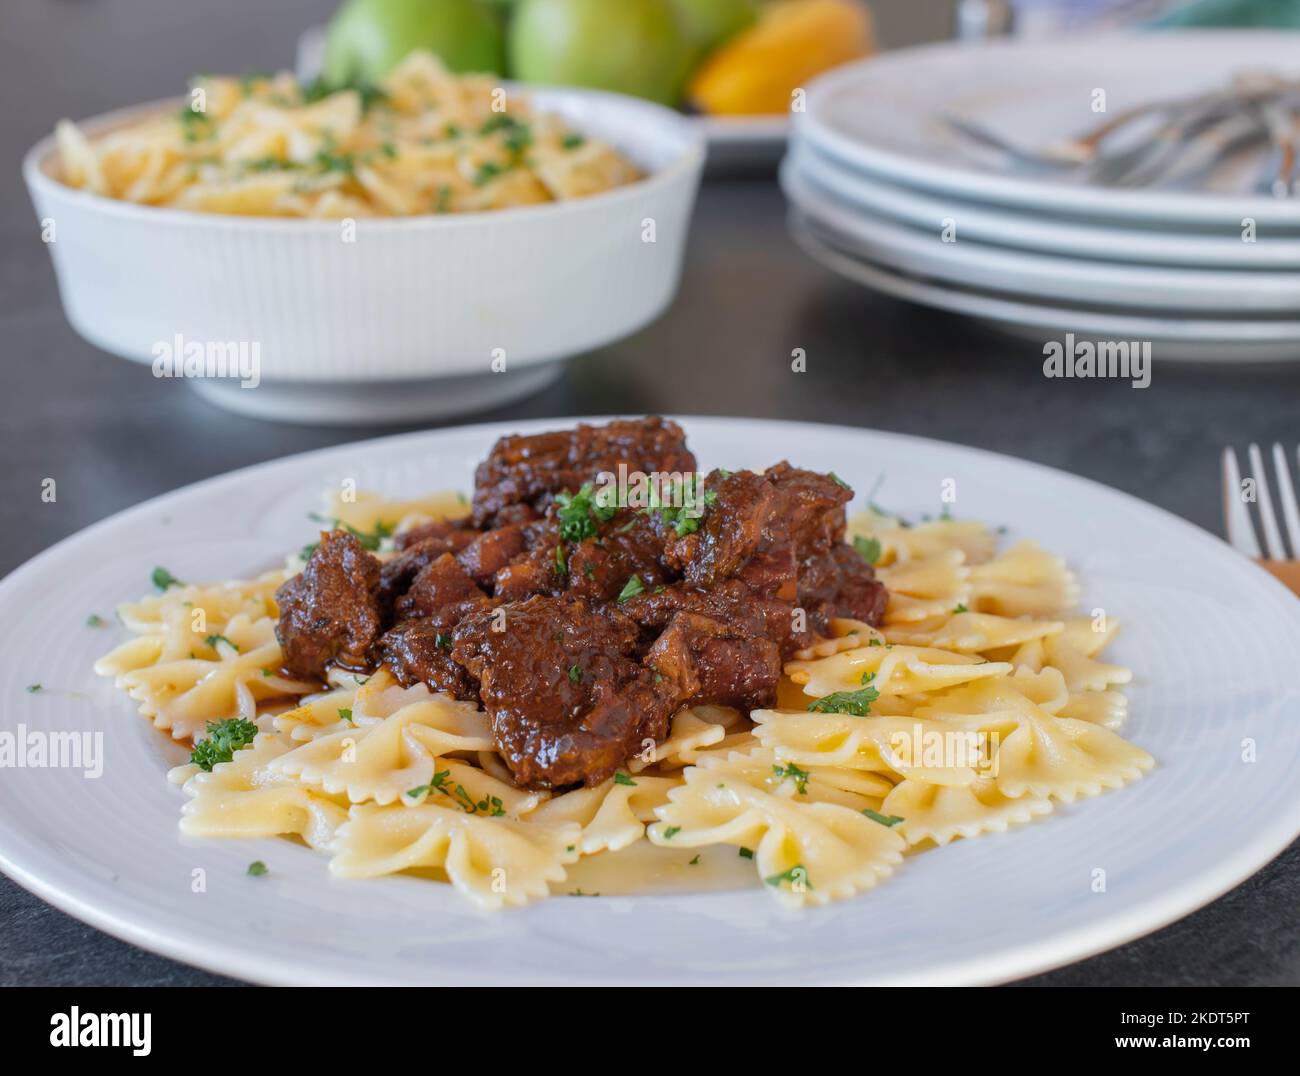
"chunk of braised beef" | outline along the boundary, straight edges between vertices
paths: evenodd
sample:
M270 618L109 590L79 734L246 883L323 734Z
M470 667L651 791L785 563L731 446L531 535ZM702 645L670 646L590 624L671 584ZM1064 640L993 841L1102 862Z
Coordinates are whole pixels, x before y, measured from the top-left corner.
M489 585L496 574L524 552L526 547L524 526L517 524L510 524L484 532L460 552L457 559L468 575L479 585Z
M832 555L841 570L840 584L832 601L837 616L860 620L877 627L883 620L888 602L888 591L884 584L877 579L873 567L853 547L842 543L832 548Z
M887 588L875 578L874 569L849 545L841 543L832 547L828 552L811 557L802 565L799 580L799 603L807 612L809 628L826 635L831 619L837 617L858 619L877 627L881 623L888 600Z
M563 590L568 581L568 564L562 548L558 542L553 546L541 546L522 555L497 572L493 582L493 593L501 602L517 602L538 594L555 594Z
M437 520L415 526L399 534L394 537L394 547L400 551L426 541L437 540L443 543L444 551L458 552L476 538L480 532L470 527L467 520Z
M791 603L758 595L740 580L734 578L709 589L696 587L683 583L649 590L619 603L618 610L649 631L656 632L666 627L678 612L688 612L728 623L739 633L780 642L789 634L793 607Z
M767 526L778 504L777 489L762 475L749 471L726 473L715 470L704 481L712 503L705 510L697 530L669 543L666 554L669 564L681 571L687 581L698 586L710 586L734 575L757 552L764 540Z
M383 661L404 687L423 682L433 691L449 693L462 700L478 701L478 684L463 667L456 663L451 654L453 625L443 624L436 618L422 618L407 621L386 633L379 643Z
M801 560L828 549L834 544L843 540L846 522L844 506L852 499L853 490L833 476L794 467L783 461L765 471L765 476L776 488L779 500L779 509L776 517L783 536L793 545L795 558Z
M368 668L371 648L382 630L379 590L381 573L379 561L368 553L355 536L342 529L324 533L300 575L286 581L274 595L280 611L276 634L282 648L284 668L296 678L323 681L327 666L333 663L352 669Z
M398 620L432 616L445 607L486 600L487 596L465 570L457 557L450 553L444 553L428 563L416 574L409 587L395 602L394 609Z
M616 474L621 463L631 472L684 474L695 470L696 460L686 446L685 435L676 423L655 416L639 420L617 420L602 426L579 424L575 429L532 435L515 435L500 439L476 471L472 518L480 527L496 520L499 514L521 503L542 511L555 493L562 491L576 492L586 482L595 480L602 472Z
M677 613L646 654L645 664L667 683L680 704L718 704L748 710L773 706L781 668L780 646L771 640L745 633L732 625L697 613L681 611Z
M598 603L615 600L636 576L640 588L652 589L668 583L675 575L664 561L664 528L655 516L634 510L624 510L612 519L601 524L597 537L585 539L568 547L568 586L574 594Z
M639 751L643 740L664 738L674 699L634 657L639 634L635 624L616 613L602 614L578 599L536 596L465 620L454 632L453 658L479 680L482 703L490 716L496 747L517 781L524 786L555 788L580 782L593 786L608 778L627 758Z
M417 575L431 563L444 555L454 553L455 549L445 536L436 536L407 544L391 558L382 564L380 589L381 607L386 615L391 613L397 600L408 591Z

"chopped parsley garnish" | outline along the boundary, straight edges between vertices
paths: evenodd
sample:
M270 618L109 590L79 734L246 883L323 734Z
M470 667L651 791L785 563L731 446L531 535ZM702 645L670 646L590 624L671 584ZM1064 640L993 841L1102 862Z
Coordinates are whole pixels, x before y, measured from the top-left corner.
M789 779L794 780L797 793L802 795L807 793L807 785L811 774L793 763L789 763L785 765L773 765L774 775L782 780Z
M664 839L671 840L682 828L678 826L669 826L664 829L663 833Z
M348 90L356 91L360 98L363 112L367 112L373 107L387 102L388 96L383 90L371 83L357 79L342 83L330 83L322 76L302 88L303 103L309 104L320 100L332 94Z
M864 808L861 813L872 820L887 827L892 827L904 821L903 817L891 815L884 815L869 808Z
M643 514L654 514L671 526L679 537L697 532L704 509L717 501L717 491L703 489L702 483L691 477L681 479L674 479L668 486L668 501L678 503L665 503L665 496L653 485L650 490L650 505L640 510ZM692 498L691 493L699 494Z
M218 643L223 642L237 652L241 649L225 636L221 634L210 634L204 637L205 644L211 648L216 649Z
M333 136L326 132L321 145L314 158L314 163L321 173L340 172L346 175L352 175L355 171L355 156L351 153L343 153L339 152Z
M207 722L208 736L195 744L191 754L191 762L210 773L216 764L232 761L235 752L251 745L258 731L255 723L243 718L231 718L216 722Z
M698 865L700 861L700 854L696 854L689 862L688 860L688 865Z
M448 212L452 195L452 191L449 185L443 184L438 187L434 208L434 212L440 214Z
M429 783L409 789L405 794L415 800L427 793L439 792L449 797L468 814L481 814L491 817L500 817L505 815L503 802L499 797L485 796L477 802L473 797L461 784L449 782L450 770L443 770L435 773Z
M867 645L870 647L878 647L882 645L881 641L875 637L869 639Z
M164 591L174 586L183 586L184 584L170 573L165 567L155 567L151 575L151 579L154 586L160 591Z
M561 141L561 145L564 150L569 151L575 150L585 144L586 140L585 136L572 132L565 135Z
M570 682L575 684L580 682L582 679L582 672L579 666L575 664L568 669L568 677Z
M617 602L621 603L644 593L645 587L639 576L634 574L627 581L617 598Z
M636 786L637 782L627 773L623 771L617 771L614 776L615 784L629 786Z
M865 537L860 535L854 537L852 542L854 550L869 564L874 565L879 561L882 551L881 543L876 537Z
M337 712L341 720L351 723L353 723L353 712L351 708L338 708Z
M879 698L879 691L868 685L876 677L874 672L865 673L861 681L865 686L856 691L836 692L819 699L808 705L807 710L811 712L824 713L845 713L857 716L868 716L871 704Z
M765 878L765 883L778 888L782 882L789 882L792 886L801 882L808 890L813 890L813 884L808 880L806 869L800 864L796 864L784 872Z
M87 617L86 626L91 627L100 627L105 626L106 622L104 619L97 614L92 614Z
M25 690L30 694L40 693L43 689L42 684L36 683L27 686Z
M513 153L517 155L521 154L533 144L534 140L530 126L521 122L506 131L503 140L507 148Z
M500 175L507 171L507 167L496 161L485 161L478 168L472 180L473 184L478 187L484 186Z
M555 570L557 574L567 574L568 568L564 550L562 545L557 545L555 552Z
M209 115L205 112L195 110L187 105L181 108L180 119L184 141L191 143L214 138L216 133L215 125Z
M738 849L738 854L740 858L752 860L754 857L754 851L751 849L743 846Z
M598 523L606 522L617 514L618 506L602 504L599 495L593 492L593 486L588 482L582 486L576 494L562 492L556 495L557 515L561 528L561 538L566 541L577 542L598 535Z
M829 477L838 485L844 488L850 489L853 488L833 471L829 473Z
M345 531L355 537L367 551L374 552L379 550L384 539L391 537L395 528L381 520L376 521L374 532L365 532L336 518L325 517L312 513L309 518L330 525L331 529ZM310 551L314 552L316 544L303 547L304 559L310 558Z
M435 633L435 643L438 648L443 649L451 649L453 644L452 636L441 632Z
M263 861L258 860L250 863L247 869L247 875L254 877L260 877L268 874L268 869Z
M952 609L954 614L960 614L969 612L968 608L964 603L960 603Z

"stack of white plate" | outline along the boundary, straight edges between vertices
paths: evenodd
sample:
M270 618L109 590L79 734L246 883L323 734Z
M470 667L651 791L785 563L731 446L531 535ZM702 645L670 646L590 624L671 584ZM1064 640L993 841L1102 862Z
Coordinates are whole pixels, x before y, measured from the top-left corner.
M929 47L891 54L838 70L811 86L781 171L796 238L813 257L845 276L901 298L972 316L1033 337L1149 340L1157 357L1218 360L1300 359L1300 188L1283 197L1266 192L1272 165L1263 152L1226 159L1171 186L1138 188L1090 186L1071 172L1018 168L1006 154L983 148L955 131L946 117L957 117L1030 151L1087 131L1128 108L1224 89L1240 74L1267 70L1300 77L1300 33L1200 31L1187 33Z

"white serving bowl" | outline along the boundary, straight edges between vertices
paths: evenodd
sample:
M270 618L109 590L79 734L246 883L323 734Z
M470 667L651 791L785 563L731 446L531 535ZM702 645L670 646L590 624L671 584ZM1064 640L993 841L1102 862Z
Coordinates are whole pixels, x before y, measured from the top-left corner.
M706 153L703 139L685 118L664 107L617 95L575 89L527 89L538 109L559 114L577 130L610 142L648 174L643 181L589 197L556 203L467 214L357 220L354 242L344 242L341 222L218 215L138 205L77 190L60 183L53 137L41 141L24 157L24 176L39 219L55 223L51 251L67 318L84 339L120 357L153 364L158 344L173 341L258 344L261 384L246 390L235 379L191 379L194 386L223 406L262 417L321 422L398 421L498 404L535 390L560 371L559 360L627 336L660 315L678 288L689 223ZM119 127L147 113L181 107L177 100L111 113L81 125L91 136Z

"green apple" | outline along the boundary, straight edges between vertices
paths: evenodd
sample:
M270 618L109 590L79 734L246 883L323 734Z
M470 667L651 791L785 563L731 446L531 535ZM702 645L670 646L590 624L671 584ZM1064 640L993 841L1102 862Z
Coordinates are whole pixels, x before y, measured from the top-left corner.
M742 30L746 29L757 21L758 11L756 0L673 0L688 40L698 56L702 56Z
M498 15L477 0L348 0L335 15L329 27L323 73L327 84L342 85L358 81L377 82L413 50L424 48L436 54L453 72L504 72L504 35Z
M693 54L672 0L521 0L509 29L508 49L513 76L528 82L589 87L634 95L667 104L678 102Z

